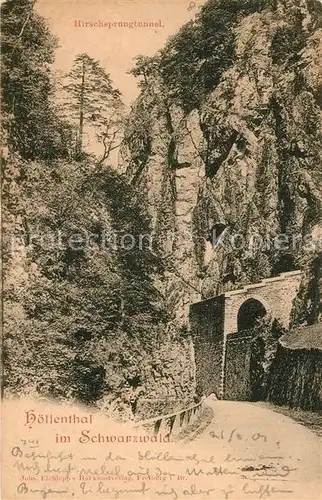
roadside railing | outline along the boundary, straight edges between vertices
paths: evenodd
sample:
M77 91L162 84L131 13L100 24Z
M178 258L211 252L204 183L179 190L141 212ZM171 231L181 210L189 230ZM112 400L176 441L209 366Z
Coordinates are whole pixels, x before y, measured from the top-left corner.
M177 411L177 412L160 416L142 421L136 423L135 428L139 428L144 429L146 433L157 435L161 434L166 435L176 436L184 429L195 422L201 415L203 408L203 401L199 401L201 402L182 410Z

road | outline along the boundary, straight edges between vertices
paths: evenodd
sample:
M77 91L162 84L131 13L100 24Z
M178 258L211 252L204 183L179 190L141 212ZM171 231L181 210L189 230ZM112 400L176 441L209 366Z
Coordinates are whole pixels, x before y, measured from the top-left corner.
M265 408L246 402L212 401L206 403L212 408L214 416L210 425L189 443L191 450L200 452L208 461L202 461L197 465L203 471L197 478L203 478L200 498L221 498L213 491L204 494L207 489L213 488L214 484L223 490L228 499L239 498L262 498L283 499L322 498L322 441L313 432L289 418Z

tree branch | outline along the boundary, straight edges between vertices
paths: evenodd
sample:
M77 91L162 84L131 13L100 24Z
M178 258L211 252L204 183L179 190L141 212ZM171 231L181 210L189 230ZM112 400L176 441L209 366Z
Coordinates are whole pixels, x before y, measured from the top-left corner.
M33 2L31 4L30 11L29 11L27 16L23 24L17 40L18 40L22 37L24 30L27 25L29 21L35 4L37 0L33 0Z

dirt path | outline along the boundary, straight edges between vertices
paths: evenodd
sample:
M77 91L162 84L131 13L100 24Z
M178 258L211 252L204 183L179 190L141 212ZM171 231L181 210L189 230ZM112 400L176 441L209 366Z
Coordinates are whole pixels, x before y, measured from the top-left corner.
M291 418L300 424L303 425L311 430L318 436L322 439L322 412L316 412L298 409L289 408L285 406L281 406L275 405L269 402L256 402L255 405L272 410L275 412L280 413Z
M193 450L202 453L205 458L197 465L203 472L196 476L202 482L203 488L210 488L215 484L224 490L228 499L239 498L249 498L298 499L307 498L318 499L322 498L322 440L311 431L287 417L268 409L250 403L223 401L207 401L214 413L214 417L210 425L187 445ZM218 498L210 494L204 498ZM214 465L217 469L213 473Z

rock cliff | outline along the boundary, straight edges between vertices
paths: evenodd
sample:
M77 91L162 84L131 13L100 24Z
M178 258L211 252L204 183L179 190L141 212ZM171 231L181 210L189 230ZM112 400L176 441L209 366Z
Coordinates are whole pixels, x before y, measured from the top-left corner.
M293 312L293 324L318 321L321 315L322 181L321 148L321 4L315 0L235 1L211 0L204 6L194 22L190 22L168 41L165 49L152 58L139 58L134 74L141 78L141 93L132 108L126 134L127 146L123 153L129 163L128 174L139 191L144 193L153 223L153 244L156 251L163 254L167 269L166 278L160 286L173 312L173 321L179 331L186 332L188 307L191 302L216 295L285 271L301 268L306 272Z

